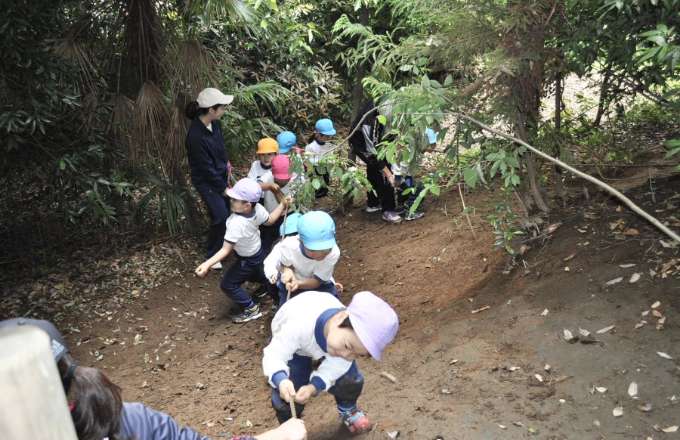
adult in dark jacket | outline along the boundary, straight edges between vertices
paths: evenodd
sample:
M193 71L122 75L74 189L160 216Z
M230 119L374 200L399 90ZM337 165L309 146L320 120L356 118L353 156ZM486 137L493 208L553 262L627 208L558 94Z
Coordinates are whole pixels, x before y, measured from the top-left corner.
M369 191L367 195L367 212L382 211L382 219L390 223L399 223L402 219L396 211L395 194L394 190L395 178L387 161L378 157L378 145L383 139L384 130L383 125L379 123L378 118L379 114L372 101L367 101L363 106L351 126L351 132L360 124L349 140L352 151L367 165L367 177L375 192Z
M47 321L22 318L0 321L0 332L5 328L22 325L29 325L37 327L46 332L50 338L53 355L59 371L73 421L79 440L211 440L190 428L179 425L171 416L148 407L141 403L123 402L120 388L109 380L100 370L78 365L69 352L62 335L53 324ZM256 436L234 436L231 440L303 440L307 438L304 423L299 419L294 419L272 430Z
M191 173L191 179L194 186L207 206L211 222L207 243L207 258L211 257L222 247L226 220L229 215L229 202L225 194L225 190L228 184L229 165L223 137L218 121L225 112L225 106L230 104L233 100L233 96L224 94L215 88L207 88L199 93L197 100L188 104L185 110L185 115L192 121L186 137L186 145ZM221 269L221 264L217 263L213 269Z

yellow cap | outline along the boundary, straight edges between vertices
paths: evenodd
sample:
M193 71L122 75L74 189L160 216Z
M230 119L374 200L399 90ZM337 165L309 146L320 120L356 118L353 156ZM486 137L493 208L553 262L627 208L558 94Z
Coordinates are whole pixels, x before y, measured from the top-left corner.
M272 138L264 138L259 140L257 146L257 154L279 153L279 146L276 140Z

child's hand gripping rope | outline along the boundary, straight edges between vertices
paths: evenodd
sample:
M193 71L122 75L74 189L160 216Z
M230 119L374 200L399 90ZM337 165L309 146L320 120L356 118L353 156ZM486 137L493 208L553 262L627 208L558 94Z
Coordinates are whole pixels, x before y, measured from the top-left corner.
M210 270L210 266L205 263L207 262L204 262L195 269L195 272L197 276L201 277L205 277L209 270Z

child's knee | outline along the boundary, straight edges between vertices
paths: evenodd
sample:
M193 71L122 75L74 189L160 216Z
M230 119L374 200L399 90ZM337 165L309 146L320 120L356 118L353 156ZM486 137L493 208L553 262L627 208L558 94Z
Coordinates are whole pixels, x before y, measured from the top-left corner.
M335 384L334 394L337 399L342 400L352 400L357 398L361 394L364 383L364 376L358 372L355 374L348 374L340 378Z

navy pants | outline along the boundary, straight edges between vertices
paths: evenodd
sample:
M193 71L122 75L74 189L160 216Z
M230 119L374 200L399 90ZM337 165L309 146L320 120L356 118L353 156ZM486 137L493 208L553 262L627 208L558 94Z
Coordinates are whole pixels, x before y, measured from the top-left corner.
M335 397L338 410L341 414L354 411L357 407L357 400L362 391L364 382L364 377L358 369L356 362L353 362L349 370L335 382L334 386L327 391ZM300 356L296 354L288 363L290 371L289 378L293 383L296 390L305 385L310 384L310 376L313 370L313 362L310 357ZM278 389L272 388L271 402L280 423L283 423L292 417L290 410L290 404L281 398ZM297 416L301 416L304 409L304 405L295 403Z
M338 294L337 289L334 282L330 281L322 282L318 288L312 289L299 289L291 293L291 298L300 293L311 290L316 291L329 293L337 298ZM280 274L279 279L276 284L278 291L278 305L281 306L286 302L288 294L284 283L280 279Z
M264 285L269 284L264 273L263 262L266 256L262 248L254 255L247 257L242 257L236 254L237 259L224 274L220 284L221 288L226 295L243 310L243 309L254 306L254 302L249 294L241 287L244 282L249 281L259 282Z
M210 225L207 242L207 258L211 257L222 248L226 227L226 221L230 213L230 206L228 198L211 187L206 185L194 185L201 198L207 206L210 218Z

